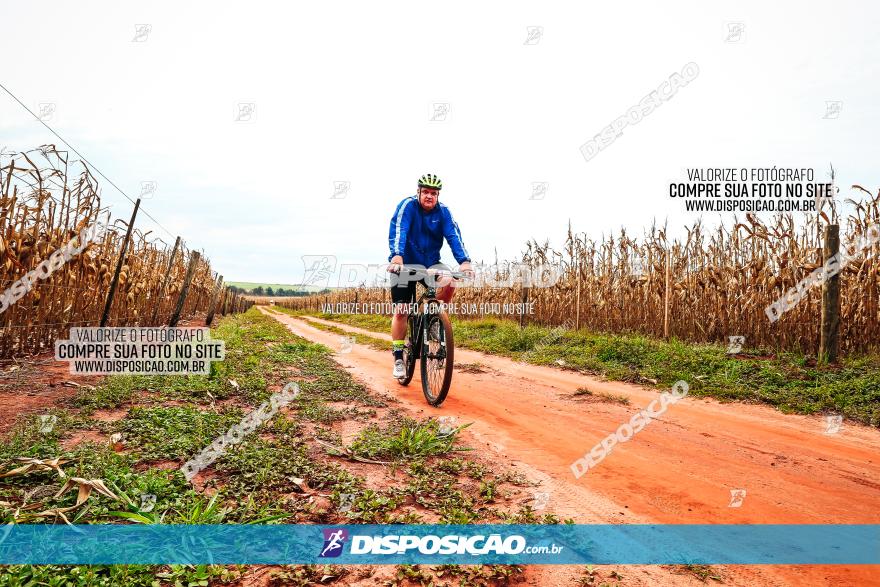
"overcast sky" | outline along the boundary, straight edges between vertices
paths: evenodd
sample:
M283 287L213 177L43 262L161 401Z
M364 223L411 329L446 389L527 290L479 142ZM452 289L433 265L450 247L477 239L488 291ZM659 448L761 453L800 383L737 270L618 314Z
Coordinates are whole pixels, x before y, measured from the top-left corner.
M838 184L880 187L876 156L879 58L877 3L761 2L676 3L420 2L227 3L221 2L49 2L6 5L0 25L3 54L2 84L33 110L52 103L55 111L47 123L133 198L141 192L141 182L154 181L158 189L143 205L171 233L204 250L227 280L299 283L303 275L302 255L335 255L341 263L383 263L388 257L388 225L396 203L414 192L417 176L430 171L443 178L442 200L451 208L474 260L516 257L530 237L560 245L569 218L576 230L597 238L623 226L638 234L655 219L676 228L698 217L668 197L668 182L684 178L687 167L812 167L824 182L830 161L838 171ZM691 61L700 67L697 77L590 161L578 148ZM23 150L57 140L8 95L0 91L0 149ZM128 217L132 204L103 180L102 195L117 217ZM137 225L173 242L173 238L142 216ZM533 197L534 182L548 182L544 198ZM253 115L242 115L239 104L254 104ZM338 182L348 182L348 190L333 198ZM830 116L827 102L841 103Z

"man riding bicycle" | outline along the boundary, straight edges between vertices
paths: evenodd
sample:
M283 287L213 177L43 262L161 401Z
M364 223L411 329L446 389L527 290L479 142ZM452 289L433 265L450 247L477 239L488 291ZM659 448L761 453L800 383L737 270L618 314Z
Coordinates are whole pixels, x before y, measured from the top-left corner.
M472 277L470 258L463 244L459 228L448 208L437 200L443 183L436 175L427 174L419 178L417 195L405 198L397 206L391 220L389 235L390 254L388 271L392 273L391 284L391 297L395 308L391 328L394 363L393 377L398 378L405 376L403 356L407 323L407 305L415 300L416 280L425 284L425 278L415 280L408 266L417 266L420 271L439 265L441 248L445 237L462 272ZM437 280L438 290L437 299L449 304L454 292L454 286L451 278L447 276Z

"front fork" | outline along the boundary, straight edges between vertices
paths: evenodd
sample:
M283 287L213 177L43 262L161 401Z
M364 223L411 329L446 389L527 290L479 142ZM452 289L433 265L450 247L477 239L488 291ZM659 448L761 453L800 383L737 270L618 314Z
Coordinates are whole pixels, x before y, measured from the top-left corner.
M436 352L428 358L433 358L442 362L446 357L446 346L444 338L441 334L440 337L440 345ZM435 313L429 310L420 315L420 323L424 324L430 315L436 315L438 318L441 331L444 327L442 321L440 318L441 312L438 306ZM421 349L429 349L428 345L430 333L428 326L422 326L420 330L423 334L419 337L422 338ZM429 308L435 307L435 304L430 304Z
M410 341L413 360L419 359L423 350L427 348L428 338L429 335L428 328L424 326L429 314L428 312L422 312L412 319ZM443 359L446 355L445 340L436 354L434 358Z

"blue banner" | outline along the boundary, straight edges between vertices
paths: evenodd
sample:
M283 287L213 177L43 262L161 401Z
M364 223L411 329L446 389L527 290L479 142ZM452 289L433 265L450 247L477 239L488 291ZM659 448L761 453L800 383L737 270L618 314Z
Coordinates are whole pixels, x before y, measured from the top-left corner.
M880 564L880 525L342 525L338 526L292 525L0 525L0 564L462 564Z

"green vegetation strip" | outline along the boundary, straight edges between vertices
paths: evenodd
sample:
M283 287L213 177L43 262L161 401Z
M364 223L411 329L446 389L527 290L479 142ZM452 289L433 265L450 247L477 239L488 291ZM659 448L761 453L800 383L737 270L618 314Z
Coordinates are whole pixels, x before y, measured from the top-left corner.
M741 354L731 355L722 345L690 344L675 340L665 341L634 334L605 334L529 325L521 329L515 321L497 319L463 320L453 318L456 345L478 351L504 356L534 364L555 366L592 373L609 379L650 385L666 390L679 379L689 382L691 395L713 397L723 401L738 401L770 404L784 412L805 414L834 413L873 426L880 426L880 357L874 356L845 358L838 366L818 366L812 357L790 353L775 355L760 349L744 349ZM311 314L317 317L377 332L388 332L389 317L374 315L347 315ZM284 308L276 308L282 312L303 315Z

